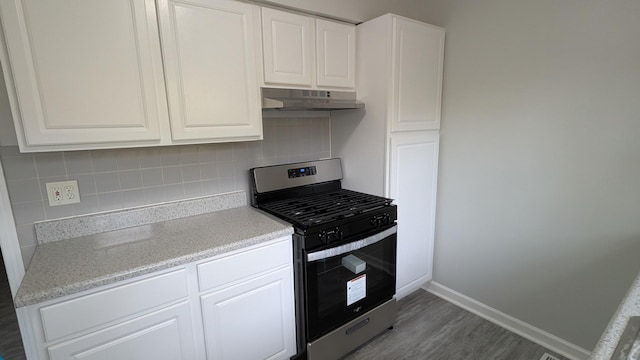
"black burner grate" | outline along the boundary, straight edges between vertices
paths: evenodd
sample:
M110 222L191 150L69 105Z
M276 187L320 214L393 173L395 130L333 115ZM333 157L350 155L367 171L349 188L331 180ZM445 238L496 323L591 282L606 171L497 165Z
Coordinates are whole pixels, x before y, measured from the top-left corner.
M301 227L306 228L312 226L346 218L360 214L386 206L391 204L393 200L377 196L342 189L308 196L263 203L259 207Z

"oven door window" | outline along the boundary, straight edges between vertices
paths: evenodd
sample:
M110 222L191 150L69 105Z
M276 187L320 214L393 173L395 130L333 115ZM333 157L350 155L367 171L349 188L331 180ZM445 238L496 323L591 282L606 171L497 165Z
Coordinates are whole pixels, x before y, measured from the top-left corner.
M395 292L396 250L396 225L374 234L336 247L306 254L306 270L307 312L308 340L311 341L327 333L392 298Z

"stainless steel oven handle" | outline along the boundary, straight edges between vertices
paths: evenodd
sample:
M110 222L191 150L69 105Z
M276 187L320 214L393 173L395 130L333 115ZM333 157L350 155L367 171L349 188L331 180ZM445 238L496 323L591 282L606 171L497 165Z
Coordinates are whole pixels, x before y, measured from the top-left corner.
M357 250L376 243L392 235L397 233L397 224L390 228L369 237L336 247L307 254L307 261L311 262L328 258Z

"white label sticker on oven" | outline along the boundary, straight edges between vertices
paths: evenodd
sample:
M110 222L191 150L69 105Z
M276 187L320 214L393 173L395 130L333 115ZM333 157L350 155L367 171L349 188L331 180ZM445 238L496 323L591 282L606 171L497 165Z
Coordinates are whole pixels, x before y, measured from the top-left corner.
M366 297L366 274L357 277L347 282L347 306L348 306Z

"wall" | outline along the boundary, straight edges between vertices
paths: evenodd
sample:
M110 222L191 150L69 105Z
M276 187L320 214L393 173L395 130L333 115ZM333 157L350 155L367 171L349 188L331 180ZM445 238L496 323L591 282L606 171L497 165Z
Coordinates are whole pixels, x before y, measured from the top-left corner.
M5 174L25 267L29 264L36 245L33 222L41 220L112 210L233 191L249 189L248 168L259 166L330 157L329 118L303 118L299 119L264 119L264 141L217 144L174 146L151 148L21 154L16 146L0 147L0 155ZM81 204L48 207L45 183L64 180L78 180Z
M592 349L640 267L640 122L640 1L556 0L527 1L493 0L424 0L421 19L447 29L434 274L435 281L584 348Z

